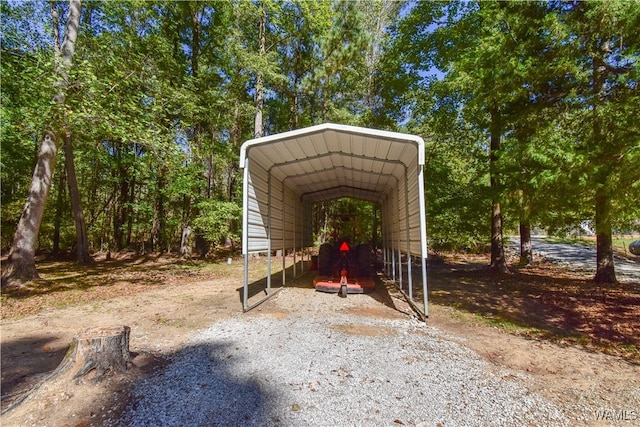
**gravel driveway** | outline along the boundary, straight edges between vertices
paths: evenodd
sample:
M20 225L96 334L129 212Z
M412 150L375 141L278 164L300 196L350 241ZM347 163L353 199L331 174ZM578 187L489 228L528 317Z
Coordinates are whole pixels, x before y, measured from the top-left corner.
M336 312L330 316L305 312L292 312L282 316L260 314L246 315L218 322L194 335L188 347L173 356L170 363L155 374L136 385L131 404L113 425L144 426L245 426L382 426L407 425L428 426L449 425L462 426L569 425L568 419L552 403L527 390L532 378L488 364L471 350L449 340L445 333L409 317L383 318L341 313L341 305L364 301L350 296L346 299L331 297L331 307L335 304ZM274 298L296 299L296 289L285 289ZM311 294L309 298L327 301L326 295Z
M583 271L589 274L595 274L596 270L596 248L592 246L588 246L577 244L551 243L546 241L541 237L532 237L532 245L534 253L544 257L548 259L576 270ZM636 282L640 281L640 264L630 260L618 257L615 257L615 268L617 279L622 282ZM519 237L511 238L512 246L519 247Z

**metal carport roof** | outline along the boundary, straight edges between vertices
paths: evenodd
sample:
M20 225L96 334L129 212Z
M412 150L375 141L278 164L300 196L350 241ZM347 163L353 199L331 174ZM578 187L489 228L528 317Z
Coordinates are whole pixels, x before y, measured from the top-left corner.
M426 258L427 254L423 175L424 157L424 141L419 136L352 126L328 123L306 128L249 140L241 146L240 165L244 172L243 191L243 254L245 259L244 306L247 310L248 254L266 252L270 262L271 253L275 250L296 250L313 245L311 217L311 206L317 202L346 197L378 202L381 206L384 254L388 273L395 281L397 273L402 290L403 268L408 284L409 297L412 298L411 259L407 254L422 260L422 276L424 300L424 314L427 315L426 282ZM270 294L270 267L266 292Z

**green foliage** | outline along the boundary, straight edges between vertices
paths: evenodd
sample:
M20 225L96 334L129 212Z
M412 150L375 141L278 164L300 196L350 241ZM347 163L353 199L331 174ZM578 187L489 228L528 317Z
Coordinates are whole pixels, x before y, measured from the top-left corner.
M427 160L425 168L425 183L427 219L427 232L430 247L437 249L483 251L486 247L487 236L489 232L489 221L488 214L491 204L486 167L480 160L486 157L480 154L476 159L466 156L467 149L474 150L473 146L466 145L464 139L458 140L451 134L450 137L427 142Z
M211 244L239 238L240 144L253 136L257 80L263 77L265 132L274 133L328 121L415 133L427 140L425 174L428 233L431 247L482 249L489 240L491 199L499 195L509 231L525 216L534 224L553 230L567 230L584 220L593 220L596 190L604 188L610 197L613 229L623 231L637 230L640 213L640 145L638 80L639 2L502 2L290 1L253 1L150 2L142 1L112 2L84 1L80 32L68 86L66 119L72 136L78 178L91 246L96 250L117 249L174 250L184 227L191 226ZM43 132L55 119L52 101L54 79L50 5L45 2L0 2L2 25L2 82L0 118L1 163L2 247L6 249L23 206ZM60 156L40 237L41 248L51 247L56 228L64 250L73 244L68 195L60 189L63 160ZM339 201L318 207L318 214L344 210L360 213L364 221L372 221L374 206L359 201ZM502 145L490 170L489 141L492 107L499 109ZM266 14L265 53L260 53L258 24L263 8ZM499 175L501 185L491 190L489 172ZM604 75L594 74L594 66L605 62ZM358 230L371 230L372 223L355 224ZM602 55L604 41L609 39L608 54Z
M580 36L571 40L571 59L585 67L575 74L576 87L570 114L575 117L574 126L564 128L563 132L574 140L573 151L576 161L575 175L579 176L584 183L592 205L599 192L606 194L611 204L609 221L614 231L637 230L640 209L634 201L640 197L638 184L640 173L637 167L640 142L640 130L638 122L630 118L640 113L640 103L637 96L640 65L637 54L640 49L640 36L632 29L640 20L637 2L613 2L607 6L595 3L578 5L567 14L565 26Z
M456 120L464 124L467 140L476 138L476 146L488 145L491 126L496 126L503 140L500 150L493 152L492 173L500 184L492 195L501 199L508 230L515 230L518 221L530 222L555 231L573 229L583 220L593 220L596 191L602 188L611 202L610 220L615 230L629 230L637 226L640 213L634 200L638 200L638 120L631 123L638 114L638 33L631 30L639 21L637 2L584 2L573 4L530 2L525 5L505 2L419 2L399 24L398 44L406 47L404 55L408 70L414 73L412 120L408 124L409 129L424 135L436 146L450 147ZM471 164L487 157L481 150L453 150L428 150L427 176L438 177L427 184L428 222L435 217L440 219L436 228L431 224L430 237L444 235L466 246L472 233L459 234L464 225L452 220L469 206L480 207L488 195L480 175L472 183L481 185L474 189L465 176ZM476 201L463 206L445 203L468 194ZM434 67L445 72L440 80L427 76ZM448 173L461 188L446 184ZM601 64L606 76L596 75L597 64ZM465 135L456 135L457 142L465 140Z
M237 243L240 239L240 234L236 226L241 222L242 214L242 208L235 203L215 200L205 200L197 204L200 215L194 219L193 223L196 230L201 233L207 240L216 244L222 244L228 238Z
M380 207L371 202L347 198L342 198L334 200L318 203L314 206L314 217L317 234L314 239L320 243L347 240L350 244L355 245L374 242L379 244L380 238Z
M2 202L1 216L2 238L2 250L6 249L11 242L16 225L22 211L31 180L39 147L51 108L52 83L51 72L53 65L52 51L48 43L37 37L42 34L35 29L35 23L22 19L24 14L41 16L44 12L37 3L28 3L12 6L3 1L0 6L2 23L0 74L2 78L0 97L0 144L2 152L0 158L0 198Z

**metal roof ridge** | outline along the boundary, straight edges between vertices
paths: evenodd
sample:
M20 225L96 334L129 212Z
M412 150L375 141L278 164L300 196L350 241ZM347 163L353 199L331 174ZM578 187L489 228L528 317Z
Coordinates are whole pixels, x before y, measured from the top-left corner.
M424 165L424 140L419 136L411 134L389 131L328 122L322 124L316 125L252 139L245 141L242 145L240 151L240 168L244 168L245 161L247 152L251 147L275 141L289 139L304 135L332 130L348 133L355 133L368 136L409 141L418 144L418 165Z

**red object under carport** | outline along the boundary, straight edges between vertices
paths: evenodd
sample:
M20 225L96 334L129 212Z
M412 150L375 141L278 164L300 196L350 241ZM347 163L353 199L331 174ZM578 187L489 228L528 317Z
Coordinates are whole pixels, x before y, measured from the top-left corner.
M347 293L352 294L359 294L373 292L376 286L374 280L371 278L355 278L353 279L347 279ZM341 279L327 276L316 276L313 281L315 289L322 292L337 293L340 291L341 285Z

